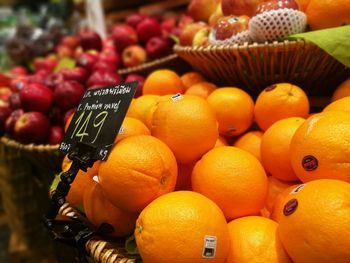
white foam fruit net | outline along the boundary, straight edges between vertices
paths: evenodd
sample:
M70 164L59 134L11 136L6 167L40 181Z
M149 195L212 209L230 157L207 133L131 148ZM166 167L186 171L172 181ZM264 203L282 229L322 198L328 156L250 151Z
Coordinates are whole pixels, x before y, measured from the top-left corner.
M306 27L307 21L306 15L302 12L297 10L284 8L286 9L281 9L268 11L257 15L251 18L249 22L249 31L250 37L253 41L260 42L271 41L294 34L304 32Z
M208 42L212 45L223 45L238 44L242 44L251 42L250 39L249 35L249 31L244 31L232 36L231 37L224 40L216 40L215 35L215 30L211 30L209 34Z

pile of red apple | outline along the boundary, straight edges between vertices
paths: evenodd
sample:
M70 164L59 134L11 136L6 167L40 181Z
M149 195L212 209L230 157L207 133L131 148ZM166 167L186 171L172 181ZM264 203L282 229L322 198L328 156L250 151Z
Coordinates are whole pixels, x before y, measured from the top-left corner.
M189 15L194 18L195 22L189 24L185 27L180 36L180 44L183 46L196 46L217 45L250 42L262 42L275 40L293 34L299 33L304 31L306 27L306 15L299 10L299 6L295 0L191 0L188 10Z

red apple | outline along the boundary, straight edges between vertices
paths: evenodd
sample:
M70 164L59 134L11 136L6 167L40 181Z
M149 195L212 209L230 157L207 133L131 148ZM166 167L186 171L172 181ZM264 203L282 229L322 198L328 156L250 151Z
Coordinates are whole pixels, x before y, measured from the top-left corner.
M34 59L33 64L34 71L37 72L41 70L45 70L50 72L53 71L56 66L58 62L58 60L56 56L49 56L45 58L38 58Z
M237 34L238 33L248 30L249 18L248 16L226 16L218 19L217 23L214 27L216 40L224 40L229 38Z
M125 49L124 50L122 54L122 61L124 66L127 67L137 66L145 62L147 58L146 52L144 48L138 45L134 45L130 46Z
M77 62L77 66L82 67L89 71L91 71L93 67L93 65L97 62L98 58L98 53L96 52L85 52L87 53L82 53L78 58L76 62Z
M24 112L22 109L18 109L11 112L11 113L7 118L5 122L5 130L7 134L12 135L13 135L14 131L15 124L16 122L19 118L21 116L25 113Z
M180 28L184 28L188 25L194 22L194 20L191 16L187 15L181 15L178 23L178 27Z
M121 52L128 46L137 44L138 42L138 37L134 28L128 25L124 24L116 24L112 29L112 31L111 36L114 41L115 44L118 51Z
M93 71L103 70L104 71L110 71L115 72L117 69L116 65L108 62L107 61L99 60L94 64L93 69Z
M221 0L221 5L222 11L225 16L233 15L237 16L246 15L250 17L254 16L256 11L256 7L261 3L265 1L266 0Z
M137 25L145 18L145 16L141 14L136 13L134 14L129 15L126 19L126 23L130 26L136 29Z
M100 60L98 61L103 61L110 64L113 64L117 67L115 68L119 68L120 64L120 57L118 53L116 51L112 50L103 50L99 55L98 59Z
M63 82L58 84L55 89L54 92L54 101L57 106L64 111L65 111L72 108L77 106L79 103L83 94L84 94L84 89L82 85L75 81L65 81Z
M45 80L48 75L51 74L52 71L49 71L45 69L40 69L40 70L35 73L36 74L30 75L29 75L27 79L28 79L28 83L40 83L38 84L44 83Z
M102 52L106 50L109 50L116 51L114 42L112 38L110 37L107 38L102 41Z
M12 76L16 77L19 76L24 76L28 75L28 71L25 67L21 66L16 66L12 68L10 72Z
M55 86L63 81L64 81L64 75L59 72L50 74L45 78L44 83L44 84L52 90L54 90Z
M101 70L94 72L89 78L87 82L87 86L90 90L90 88L95 88L109 86L114 86L122 83L123 80L121 76L116 73L109 71L104 71Z
M159 36L162 34L160 25L158 21L156 19L152 18L147 18L143 20L138 24L136 31L139 38L139 39L145 43L150 39L155 36Z
M217 0L191 0L191 1L188 6L188 14L192 17L197 21L203 21L207 22L209 18L214 12L218 3L221 1Z
M174 17L167 17L169 18L165 18L161 23L160 26L162 33L163 36L168 36L176 26L176 21Z
M88 77L88 72L85 68L81 67L76 67L72 69L61 69L59 72L63 77L65 81L76 81L83 85L84 85Z
M14 131L14 135L17 140L23 143L45 143L49 137L50 131L50 123L48 118L40 112L32 111L31 112L27 112L21 115L18 119L15 124Z
M5 131L5 123L7 119L10 115L12 111L8 104L9 103L3 102L5 101L0 100L0 135L2 135Z
M298 4L293 0L269 0L271 1L263 2L257 5L256 9L255 14L261 14L261 13L273 10L275 10L287 8L297 10L299 10Z
M8 87L0 87L0 100L7 101L8 101L11 94L12 94L12 90Z
M138 84L136 92L134 98L136 98L142 95L142 91L145 79L143 76L136 74L130 74L126 77L125 82L126 83L136 81L138 81Z
M17 92L21 90L23 87L29 83L29 77L25 76L23 77L18 77L11 80L11 82L10 86L13 92Z
M59 58L60 56L60 58L67 57L73 57L74 55L75 50L71 48L68 46L60 44L56 48L56 52Z
M9 86L11 82L11 79L7 76L1 73L0 74L0 86Z
M209 27L206 24L202 22L195 22L197 23L192 23L187 25L183 30L179 38L180 44L183 46L192 46L193 38L194 36L200 29Z
M88 30L81 30L79 33L80 40L80 44L84 51L91 50L96 50L100 51L102 47L102 40L101 38L96 32Z
M9 98L9 103L12 110L21 109L22 107L21 99L19 93L12 93Z
M71 49L75 49L76 47L80 45L80 38L77 36L71 35L67 35L69 36L65 36L61 39L60 44L63 45L70 47Z
M58 126L52 126L50 130L49 140L48 141L50 145L55 145L60 144L63 139L63 131L62 127Z
M63 116L64 118L63 111L57 106L53 106L50 111L48 115L47 116L49 117L51 124L60 125L64 124L63 123Z
M38 111L43 112L45 113L49 111L52 105L53 99L53 93L50 88L49 88L43 84L37 83L33 83L35 84L29 84L24 87L19 93L22 105L24 110L29 111Z
M152 59L160 58L170 54L172 51L172 43L170 39L168 38L157 36L152 38L147 42L146 47L146 52L148 57Z

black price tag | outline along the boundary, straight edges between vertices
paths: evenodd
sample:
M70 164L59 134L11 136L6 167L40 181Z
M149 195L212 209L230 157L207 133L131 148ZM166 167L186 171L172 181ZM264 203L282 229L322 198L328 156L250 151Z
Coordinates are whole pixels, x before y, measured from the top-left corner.
M97 89L87 90L76 110L62 142L61 143L59 149L65 153L69 153L73 151L77 143L80 142L94 146L96 150L94 159L106 160L110 150L119 131L137 87L137 81L118 85L114 87L108 87Z

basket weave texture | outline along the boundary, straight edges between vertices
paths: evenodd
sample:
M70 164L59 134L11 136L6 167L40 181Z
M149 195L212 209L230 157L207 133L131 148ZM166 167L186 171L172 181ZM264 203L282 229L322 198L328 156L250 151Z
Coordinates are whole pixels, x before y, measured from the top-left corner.
M261 44L228 45L200 47L186 47L175 45L174 50L180 57L186 61L196 70L202 74L211 81L221 86L236 86L242 88L255 97L265 88L271 84L283 82L290 82L299 86L305 90L308 95L322 95L329 96L339 84L350 76L350 69L343 65L314 44L302 40L292 41L287 41Z
M4 209L9 221L10 228L28 252L25 262L40 262L52 257L53 242L42 224L42 217L46 210L48 203L48 189L55 173L59 170L59 166L61 157L58 153L58 146L36 145L24 145L3 136L0 140L0 190L2 194Z

